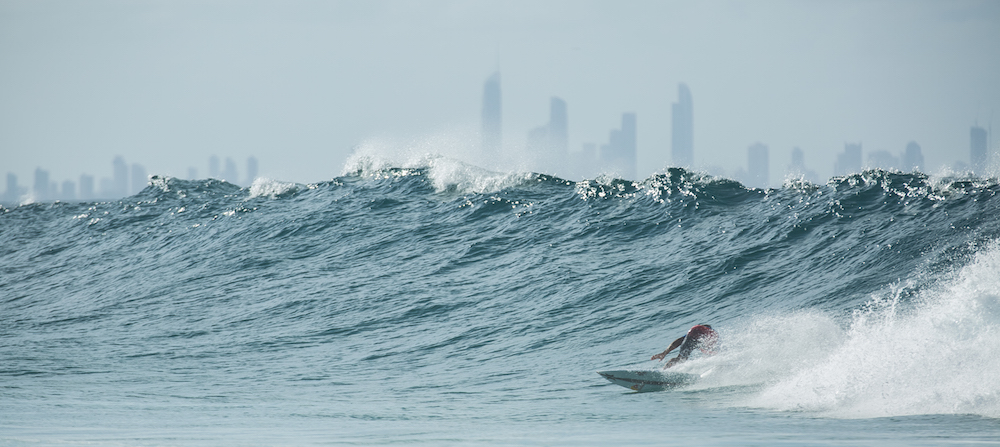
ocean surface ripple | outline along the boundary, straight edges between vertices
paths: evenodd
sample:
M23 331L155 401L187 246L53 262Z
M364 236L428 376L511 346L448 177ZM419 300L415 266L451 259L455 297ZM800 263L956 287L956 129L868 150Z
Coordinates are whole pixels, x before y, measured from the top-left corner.
M78 442L170 445L356 443L578 443L645 442L658 437L618 431L637 419L651 425L684 420L683 412L720 412L731 434L753 425L741 412L806 415L828 421L830 437L856 421L906 417L904 424L934 426L920 418L946 418L952 439L996 439L1000 405L1000 186L995 179L870 170L817 185L794 180L777 189L749 189L736 182L674 167L636 183L606 177L576 182L542 174L497 173L439 160L406 168L359 163L330 181L304 185L260 178L246 189L223 181L153 177L141 194L100 203L34 203L0 209L0 446ZM695 323L709 322L722 333L723 346L717 356L696 358L679 368L709 375L686 391L624 396L593 371L628 367L655 368L647 359ZM615 436L593 426L599 422L617 428ZM733 434L716 437L718 445L736 441ZM900 434L887 427L885 440Z

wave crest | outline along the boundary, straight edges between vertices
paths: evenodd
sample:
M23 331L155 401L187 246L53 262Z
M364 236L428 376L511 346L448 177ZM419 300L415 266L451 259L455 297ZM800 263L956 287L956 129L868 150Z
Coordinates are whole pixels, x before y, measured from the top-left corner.
M435 143L425 141L418 144L408 145L376 140L372 140L357 147L349 157L342 174L346 176L353 175L365 178L375 178L404 177L425 175L436 192L452 191L462 193L490 193L522 185L540 176L529 172L501 172L493 171L462 161L458 158L446 154L455 150L441 150L459 144L453 141Z
M894 287L887 296L876 297L853 315L850 327L839 346L825 359L768 387L752 401L752 405L779 409L817 411L840 417L877 417L928 414L973 414L995 418L1000 417L1000 383L996 379L996 371L1000 369L1000 282L995 274L1000 268L1000 246L993 244L979 254L951 280L944 281L940 286L924 291L908 306L906 287Z

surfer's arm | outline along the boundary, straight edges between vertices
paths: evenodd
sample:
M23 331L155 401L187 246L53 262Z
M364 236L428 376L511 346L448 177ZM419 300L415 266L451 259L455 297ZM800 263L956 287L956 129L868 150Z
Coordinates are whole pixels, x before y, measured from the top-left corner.
M661 360L665 358L668 353L680 346L683 341L685 337L682 336L671 343L669 347L664 351L651 357L651 360Z

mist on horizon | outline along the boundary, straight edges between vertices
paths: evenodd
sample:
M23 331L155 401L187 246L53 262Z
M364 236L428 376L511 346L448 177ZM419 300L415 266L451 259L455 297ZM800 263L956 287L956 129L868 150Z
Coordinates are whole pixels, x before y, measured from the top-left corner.
M419 156L444 155L487 169L540 171L573 180L605 174L636 181L672 166L683 166L761 187L777 187L789 175L820 183L835 175L867 167L936 173L948 170L996 174L998 142L992 135L993 112L1000 103L1000 60L993 49L1000 41L1000 5L991 2L759 3L638 2L624 5L608 2L336 2L244 3L0 1L0 54L7 69L0 73L0 143L7 195L44 190L49 197L135 193L137 179L156 174L184 178L220 178L247 187L255 176L306 183L336 178L355 151Z

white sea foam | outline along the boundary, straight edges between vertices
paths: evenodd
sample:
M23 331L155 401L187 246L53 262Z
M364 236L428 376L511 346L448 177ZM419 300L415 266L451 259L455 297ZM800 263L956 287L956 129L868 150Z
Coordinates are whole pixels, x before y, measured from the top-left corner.
M927 414L973 414L995 418L1000 417L1000 247L995 244L980 251L972 262L936 287L923 291L914 304L901 302L899 290L889 291L855 312L847 329L832 328L832 319L820 316L803 320L799 315L770 322L767 318L757 320L753 326L766 328L760 335L751 330L736 337L745 345L733 350L746 367L728 381L756 375L766 385L747 402L749 406L797 411L813 411L837 417L876 417Z
M411 140L371 139L356 147L344 165L343 175L356 174L371 177L390 175L410 175L415 172L407 170L424 169L436 191L455 190L459 192L484 193L497 191L523 183L535 177L530 172L514 169L503 169L501 161L492 161L478 152L470 139L456 133L442 133ZM392 174L387 173L394 168L404 169Z
M298 185L294 183L277 181L267 178L259 177L255 178L249 189L250 197L266 197L273 198L294 191L298 189Z

